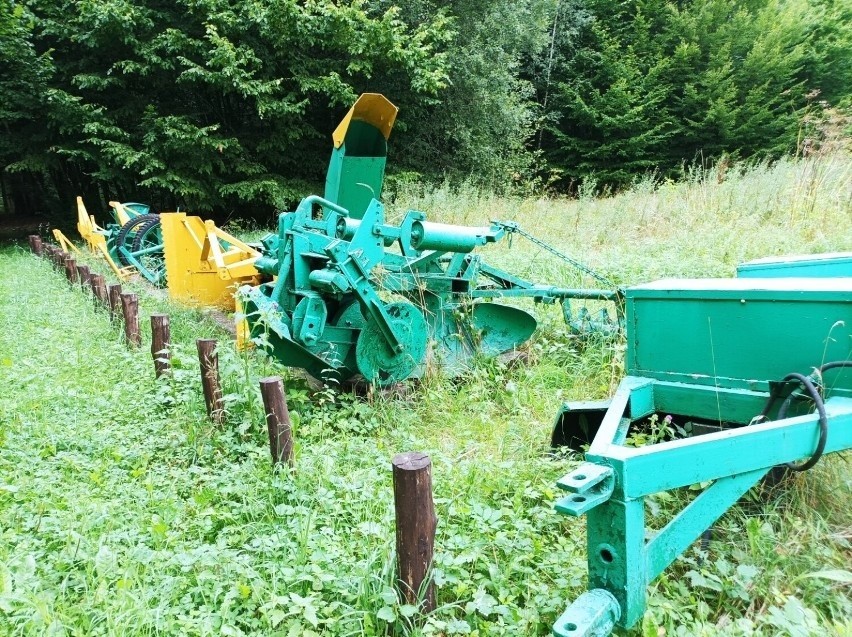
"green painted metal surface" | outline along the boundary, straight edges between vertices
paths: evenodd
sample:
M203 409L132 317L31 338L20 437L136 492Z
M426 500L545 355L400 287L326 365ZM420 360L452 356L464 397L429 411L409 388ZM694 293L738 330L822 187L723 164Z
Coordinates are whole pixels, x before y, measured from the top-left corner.
M736 279L665 280L629 289L626 293L626 311L629 330L626 365L628 374L684 383L766 391L770 382L790 371L809 371L827 361L847 359L852 349L852 278L799 279L795 278L759 279ZM847 386L852 380L852 369L837 372L839 386Z
M801 255L777 257L769 257L750 261L737 266L737 276L741 278L811 277L852 277L852 252L841 252L812 255Z
M539 302L570 303L572 299L586 298L613 302L618 315L620 295L614 291L566 289L536 284L484 264L473 249L500 240L508 233L504 224L474 227L428 222L422 212L409 211L398 226L385 223L384 206L374 198L359 219L339 204L314 196L304 199L294 212L281 214L278 233L263 240L264 254L255 264L260 272L277 277L276 281L242 291L252 337L283 363L303 368L318 378L345 380L359 375L381 386L421 375L425 368L427 343L433 342L433 360L451 374L462 372L476 355L493 356L522 346L536 330L536 319L523 309L488 300L508 296L526 298ZM617 331L617 321L608 330Z
M338 204L347 210L352 218L361 218L372 200L380 198L382 192L387 150L387 143L380 130L367 122L354 121L350 124L343 146L333 149L327 173L324 198Z
M646 610L646 587L772 467L811 457L819 447L823 424L811 401L779 381L792 371L808 374L821 389L826 428L823 454L852 448L852 372L852 342L852 280L840 278L816 278L663 281L626 290L629 374L607 404L566 403L557 420L561 440L572 441L593 434L585 463L558 481L557 486L568 493L555 504L558 512L571 516L586 515L589 591L572 603L552 627L557 637L609 635L615 625L629 628L639 621ZM652 531L645 525L645 498L654 493L700 484L710 484L694 500L661 528ZM630 431L647 430L649 416L692 432L712 432L634 447L624 445ZM790 400L789 416L779 418L779 404L767 408L770 393ZM585 412L594 424L583 432L581 419L573 415ZM813 371L828 362L838 362L840 366Z
M157 215L151 214L149 205L135 202L120 203L111 202L109 210L113 221L105 225L104 232L107 250L113 262L122 266L132 266L147 280L157 286L165 286L165 269L161 236ZM127 221L123 224L116 205L121 207Z
M620 607L617 600L609 591L602 589L594 589L585 593L560 616L554 624L553 633L558 637L601 637L609 634L616 624L620 617Z

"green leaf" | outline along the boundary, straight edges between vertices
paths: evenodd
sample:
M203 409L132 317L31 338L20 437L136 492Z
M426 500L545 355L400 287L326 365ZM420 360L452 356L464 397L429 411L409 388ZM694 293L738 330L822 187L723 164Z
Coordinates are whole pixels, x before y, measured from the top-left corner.
M376 617L389 623L395 622L397 618L396 612L393 607L389 606L385 606L379 610Z
M415 605L408 604L404 604L399 607L399 612L401 616L407 618L411 617L417 613L418 609L419 608Z
M805 574L795 579L812 578L824 579L846 584L852 585L852 572L846 570L836 569L828 569Z

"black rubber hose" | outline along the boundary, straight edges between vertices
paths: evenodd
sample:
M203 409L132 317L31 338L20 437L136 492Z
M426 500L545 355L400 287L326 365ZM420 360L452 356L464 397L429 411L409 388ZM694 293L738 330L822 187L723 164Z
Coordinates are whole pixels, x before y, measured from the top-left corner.
M825 384L821 382L823 373L830 370L840 368L852 368L852 361L835 361L824 364L816 370L819 376L818 381L819 379L821 386ZM785 415L796 396L795 391L787 397L782 405L779 409L779 414L783 412Z
M820 373L833 369L838 368L852 368L852 361L834 361L825 364L818 368Z
M785 377L784 381L793 380L798 380L807 390L814 402L819 414L819 438L816 449L808 460L803 463L798 465L791 462L785 463L785 466L794 471L804 471L813 467L820 459L824 451L827 440L828 426L828 422L823 400L811 379L801 374L793 373ZM778 412L778 419L784 419L789 403L785 400Z

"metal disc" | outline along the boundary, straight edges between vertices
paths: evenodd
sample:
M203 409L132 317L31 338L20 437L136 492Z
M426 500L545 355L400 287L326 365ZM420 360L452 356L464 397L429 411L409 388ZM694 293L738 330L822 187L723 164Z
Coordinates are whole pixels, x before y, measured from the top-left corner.
M518 347L527 341L536 330L537 322L533 316L519 308L488 302L482 302L475 305L471 314L471 322L474 328L479 331L479 351L486 356L494 356Z
M365 379L378 385L386 385L405 380L424 359L428 337L427 325L421 311L415 305L405 302L394 302L386 305L384 309L390 318L390 322L399 337L404 350L400 352L392 351L376 321L369 319L359 335L356 345L356 359L358 368Z

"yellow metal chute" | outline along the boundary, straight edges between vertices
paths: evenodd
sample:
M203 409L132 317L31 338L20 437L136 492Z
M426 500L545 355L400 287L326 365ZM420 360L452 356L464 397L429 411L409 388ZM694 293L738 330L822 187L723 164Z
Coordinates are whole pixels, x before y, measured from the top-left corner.
M382 94L364 93L356 101L335 130L332 135L334 147L339 149L343 144L350 125L353 120L367 122L380 131L386 140L389 138L392 129L399 109Z

